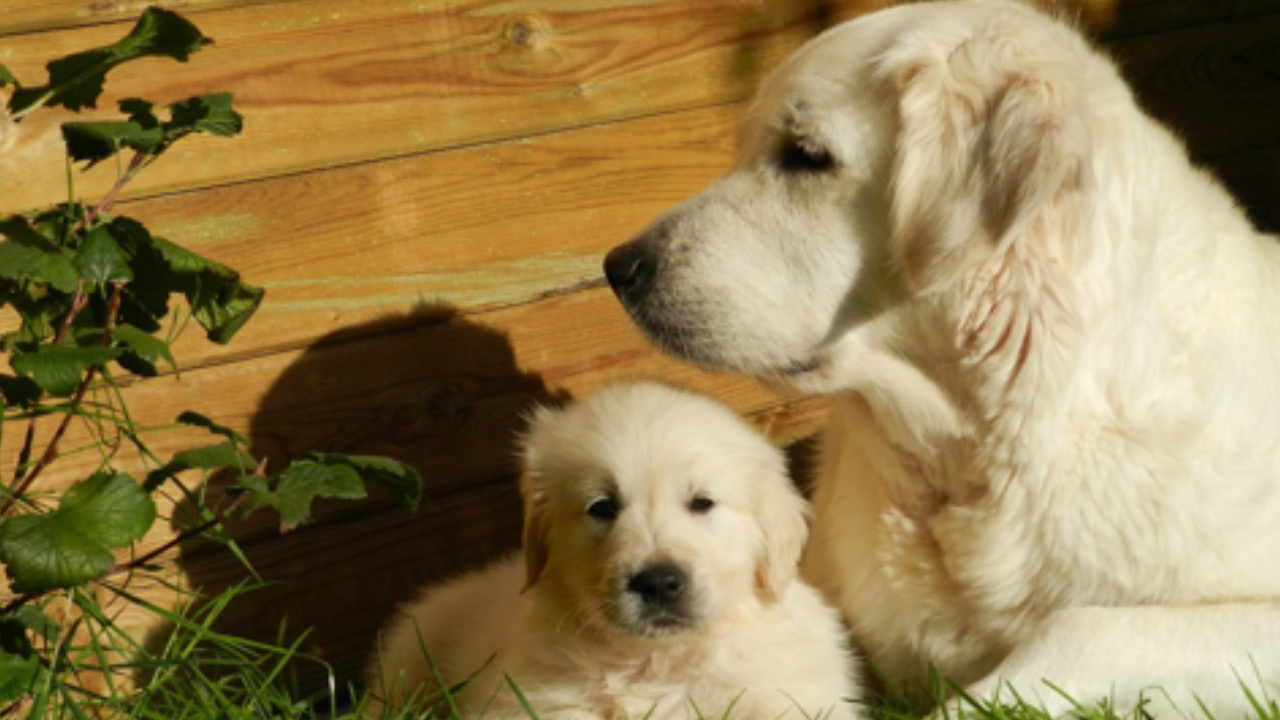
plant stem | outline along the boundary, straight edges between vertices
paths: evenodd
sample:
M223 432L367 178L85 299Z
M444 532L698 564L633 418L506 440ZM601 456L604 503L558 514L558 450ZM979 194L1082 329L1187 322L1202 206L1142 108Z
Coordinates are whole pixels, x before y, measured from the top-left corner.
M88 304L88 295L85 291L85 278L78 278L71 308L60 327L53 340L53 345L61 344L73 326L75 320Z
M185 530L156 548L139 557L124 563L117 563L112 565L108 572L113 573L126 572L145 565L152 560L188 540L204 533L222 523L222 517L214 517L195 527Z
M0 517L6 517L11 513L17 502L30 487L46 467L57 458L59 444L82 402L98 371L97 366L92 366L87 369L68 406L67 411L49 441L42 456L8 496L0 507ZM115 283L112 295L107 304L107 319L100 345L108 348L112 341L112 334L116 326L116 317L119 313L122 293L126 283ZM68 321L59 333L61 337L70 326ZM83 294L78 285L77 300ZM73 307L72 314L77 312ZM60 342L61 338L54 342Z
M226 518L236 511L248 496L242 494L223 510L199 525L185 530L161 545L139 557L124 563L119 563L112 566L109 572L114 573L131 570L144 565L155 558L179 545L189 539L200 535L222 523Z
M84 217L77 227L76 232L92 226L100 215L109 211L113 206L119 194L123 189L136 175L146 161L147 155L136 151L124 172L118 176L115 182L96 206L87 210Z

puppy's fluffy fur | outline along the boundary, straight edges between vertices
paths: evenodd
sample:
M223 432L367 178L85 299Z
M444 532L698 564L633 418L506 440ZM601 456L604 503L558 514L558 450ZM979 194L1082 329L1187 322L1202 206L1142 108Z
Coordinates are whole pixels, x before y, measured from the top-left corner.
M1083 701L1110 695L1124 708L1153 687L1151 711L1197 710L1196 696L1228 718L1247 711L1240 680L1274 695L1280 677L1280 258L1275 239L1258 233L1217 182L1191 165L1180 142L1140 110L1113 65L1066 25L1013 3L973 1L900 5L832 29L799 50L765 82L742 124L740 154L728 175L608 255L605 272L636 323L662 348L701 364L744 371L789 388L835 396L814 498L816 520L804 571L842 611L873 660L898 683L919 685L929 664L987 696L1004 680L1058 712L1069 706L1044 678Z
M622 383L602 389L565 410L540 409L534 417L524 447L525 546L522 555L443 586L429 589L390 625L372 682L399 704L408 693L435 691L424 647L448 684L478 673L457 700L468 716L524 717L503 677L509 675L541 717L569 720L718 717L764 720L810 717L855 718L857 691L837 614L797 577L808 508L788 479L781 453L724 407L704 397L652 383Z

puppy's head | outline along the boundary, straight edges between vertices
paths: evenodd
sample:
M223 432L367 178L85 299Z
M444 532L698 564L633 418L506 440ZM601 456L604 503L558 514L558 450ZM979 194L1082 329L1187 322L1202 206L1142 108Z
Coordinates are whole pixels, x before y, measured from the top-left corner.
M920 333L921 315L899 321L908 307L957 308L935 332L941 342L982 343L962 336L966 326L998 339L1010 330L988 320L1019 315L988 312L977 322L961 315L990 307L992 277L1006 280L997 295L1014 286L1010 274L1034 284L1071 266L1080 251L1068 241L1084 212L1079 203L1090 177L1090 112L1104 112L1103 92L1128 97L1110 65L1097 57L1073 31L1025 7L1003 2L914 3L875 13L825 32L791 57L764 83L742 123L739 156L726 176L608 255L604 270L617 296L650 339L669 352L705 365L742 371L811 391L840 390L849 380L846 372L868 345L883 346Z
M782 454L726 408L702 396L651 383L622 383L603 388L565 409L539 409L534 416L524 445L525 547L529 589L558 621L650 637L661 637L704 626L775 600L794 578L807 529L807 507L788 479Z

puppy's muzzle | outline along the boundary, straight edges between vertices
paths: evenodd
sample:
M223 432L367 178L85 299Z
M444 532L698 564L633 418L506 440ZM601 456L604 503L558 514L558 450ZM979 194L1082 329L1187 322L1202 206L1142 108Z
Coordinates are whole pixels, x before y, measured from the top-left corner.
M688 583L687 575L677 566L665 563L646 568L632 577L628 584L628 591L639 596L644 607L649 607L662 609L677 606L684 600Z
M628 579L625 592L633 598L632 606L636 609L638 623L646 631L659 634L677 630L690 624L692 620L690 597L690 579L686 572L675 564L663 562L646 566Z

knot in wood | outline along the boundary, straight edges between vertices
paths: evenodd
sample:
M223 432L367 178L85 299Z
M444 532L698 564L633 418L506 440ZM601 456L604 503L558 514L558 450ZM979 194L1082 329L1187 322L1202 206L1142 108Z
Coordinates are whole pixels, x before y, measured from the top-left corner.
M508 28L507 35L512 43L521 47L536 48L546 43L546 24L544 20L535 16L529 16L514 21Z

